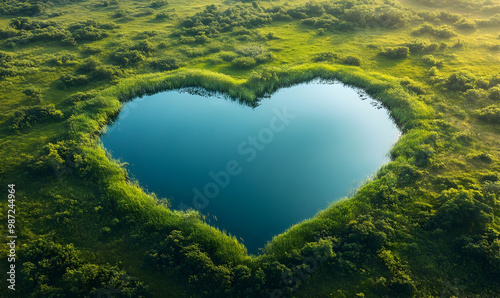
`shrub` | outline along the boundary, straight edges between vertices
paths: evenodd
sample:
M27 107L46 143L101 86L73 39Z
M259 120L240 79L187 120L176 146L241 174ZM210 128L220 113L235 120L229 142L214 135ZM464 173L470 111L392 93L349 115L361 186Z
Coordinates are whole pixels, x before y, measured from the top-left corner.
M446 88L453 91L457 91L464 92L470 89L474 89L476 86L477 82L477 78L473 75L467 72L461 71L462 72L455 73L449 76L445 83Z
M408 57L410 53L410 49L408 47L404 46L400 46L398 47L385 49L385 51L381 52L381 55L385 56L389 58L398 59L404 59Z
M474 103L480 100L484 97L484 91L482 90L474 89L470 89L465 92L465 98L468 102L473 103Z
M26 96L37 103L41 103L42 101L42 96L41 91L33 87L29 87L25 89L24 88L23 92Z
M488 98L491 100L496 101L500 101L500 88L499 86L495 86L490 89L489 92Z
M250 68L256 65L257 61L252 57L238 57L233 60L232 65L233 67L245 69L243 68Z
M147 16L155 14L155 11L154 10L150 8L147 8L145 9L139 13L137 13L133 16L137 17L140 17Z
M445 61L436 58L432 55L426 55L422 57L422 61L427 64L434 66L443 66L444 62Z
M255 57L256 62L259 63L264 63L272 61L274 58L273 54L271 53L266 53L259 55Z
M200 48L186 47L184 48L180 48L179 51L184 54L188 57L192 58L204 56L206 53L206 49L204 48Z
M181 62L177 59L173 57L166 57L168 58L163 58L158 60L152 61L150 64L151 67L160 71L165 71L174 70L179 68L182 66Z
M327 51L329 52L325 52L319 53L313 56L312 60L315 62L333 61L333 60L338 58L338 55L335 53L331 52Z
M98 54L102 52L102 49L98 47L92 46L87 46L82 49L82 53L87 55L91 55Z
M29 244L22 252L24 257L20 277L22 281L30 290L33 295L41 297L54 297L58 296L71 297L99 297L104 293L110 293L110 288L116 296L124 297L148 297L151 295L147 287L143 283L132 277L127 275L125 271L109 265L100 265L88 263L83 260L72 244L67 245L63 245L41 238Z
M157 0L153 1L150 5L151 8L160 8L168 4L169 3L165 0Z
M232 62L238 55L236 53L232 52L221 52L219 55L219 56L223 61L228 62Z
M66 88L80 86L85 85L89 83L89 78L85 75L77 75L65 74L60 77L59 80L60 83L62 88Z
M33 126L33 125L42 121L51 119L53 120L60 119L64 116L61 111L56 109L54 105L49 105L45 106L34 106L21 108L15 111L12 122L12 127L14 130L18 130Z
M361 59L357 57L352 56L348 56L344 59L343 60L343 64L348 65L357 66L361 66Z
M457 35L453 30L446 26L441 27L439 28L433 27L433 26L429 24L424 24L426 25L423 25L418 29L412 32L415 35L430 34L436 37L441 38L447 39L453 37Z
M497 106L492 105L482 109L477 112L477 115L479 119L487 123L492 124L500 124L500 108Z
M171 19L171 16L165 12L161 12L157 14L156 13L155 19L161 21L168 20L166 19Z
M462 19L461 21L455 24L456 27L460 29L467 30L475 30L477 25L476 24L475 22L466 19Z
M86 92L78 92L68 97L67 100L71 101L71 102L75 103L83 101L89 100L96 97L98 93L94 92L90 92L84 93Z
M422 95L427 93L426 88L423 84L416 82L407 78L401 80L400 84L404 87L409 91L414 93L418 95Z
M141 52L147 55L152 54L150 53L154 52L154 47L149 41L145 40L142 41L130 48L132 50L136 50Z
M94 41L99 40L108 36L108 34L101 29L96 28L92 26L83 26L83 27L76 29L72 30L72 34L74 39L78 41Z
M254 57L266 53L266 49L262 46L258 45L247 45L249 46L244 46L239 48L236 52L241 55L247 57Z

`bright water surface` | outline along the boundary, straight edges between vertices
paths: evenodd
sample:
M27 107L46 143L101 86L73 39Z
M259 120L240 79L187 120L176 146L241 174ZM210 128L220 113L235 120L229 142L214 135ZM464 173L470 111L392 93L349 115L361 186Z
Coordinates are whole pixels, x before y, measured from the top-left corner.
M313 216L319 211L348 194L388 161L388 152L401 133L385 110L375 106L375 102L357 90L338 83L323 83L317 81L279 90L270 97L261 101L259 107L251 108L229 100L213 96L205 97L184 92L171 91L136 99L126 104L121 114L101 140L114 157L128 163L129 173L145 188L161 197L169 199L173 209L198 209L210 223L242 239L250 253L257 253L273 237L292 225Z

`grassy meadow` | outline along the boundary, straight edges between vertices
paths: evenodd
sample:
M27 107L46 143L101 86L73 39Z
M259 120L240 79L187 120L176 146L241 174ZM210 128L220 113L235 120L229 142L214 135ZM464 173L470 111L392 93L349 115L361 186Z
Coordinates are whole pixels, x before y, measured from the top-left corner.
M0 2L0 127L1 235L8 235L9 184L15 184L16 291L9 290L6 278L1 279L1 297L252 297L500 297L500 70L500 0L441 1L429 0L238 1L133 0L4 0ZM179 211L171 209L165 199L143 190L138 182L130 179L123 161L114 160L103 147L98 137L119 113L123 103L136 97L184 87L201 87L251 105L280 88L317 78L333 79L361 88L387 108L404 134L391 151L391 162L383 167L351 197L332 204L329 208L275 236L257 256L249 255L244 245L233 236L212 227L197 210ZM9 246L0 244L2 268L8 268Z

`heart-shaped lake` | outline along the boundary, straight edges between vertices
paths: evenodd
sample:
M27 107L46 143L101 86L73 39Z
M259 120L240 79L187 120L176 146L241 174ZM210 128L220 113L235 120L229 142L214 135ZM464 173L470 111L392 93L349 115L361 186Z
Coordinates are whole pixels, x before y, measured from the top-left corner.
M103 144L114 156L129 164L128 171L145 188L170 201L173 209L197 209L212 224L242 239L251 253L256 253L258 248L293 224L310 217L355 189L384 163L388 162L388 152L401 133L386 112L360 91L341 84L314 81L279 90L254 109L216 96L208 97L186 92L171 91L136 99L126 104L118 118L102 138Z

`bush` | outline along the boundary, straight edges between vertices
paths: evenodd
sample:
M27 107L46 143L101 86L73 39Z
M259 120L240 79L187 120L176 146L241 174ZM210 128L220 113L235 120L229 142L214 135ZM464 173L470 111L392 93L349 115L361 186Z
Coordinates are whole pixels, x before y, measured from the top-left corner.
M470 89L465 92L465 98L468 102L473 103L475 103L480 100L483 99L484 95L485 92L482 90L474 89Z
M352 56L348 56L344 59L343 60L343 64L348 65L357 66L361 66L361 59L357 57Z
M396 59L404 59L408 57L410 53L410 49L408 47L404 46L400 46L398 47L385 49L385 51L381 52L381 55L385 56L389 58Z
M35 124L47 120L54 120L61 119L63 115L61 111L56 109L54 105L49 105L45 106L34 106L21 108L15 111L12 122L12 129L16 130L20 130L26 128L31 127Z
M423 62L432 66L443 66L444 62L445 61L436 58L432 55L426 55L422 57L422 60Z
M165 58L153 61L150 64L151 67L159 71L165 71L174 70L179 68L182 66L181 62L177 59L173 57L168 57L166 58Z
M110 293L110 289L113 289L113 293L120 297L149 297L150 293L147 287L143 283L132 277L127 275L125 271L113 266L92 264L84 261L72 244L67 245L63 245L43 239L39 239L28 245L23 251L23 263L21 267L20 276L22 281L34 296L41 297L97 297L102 296L102 293Z
M422 95L427 93L426 88L423 84L416 82L407 78L401 80L400 84L404 87L409 91L414 93L418 95Z
M266 53L266 49L262 46L258 45L249 45L241 47L235 51L242 56L249 57L253 57L261 55Z
M500 88L499 86L495 86L490 89L489 92L488 98L491 100L496 101L500 101Z
M23 92L26 96L32 100L37 103L41 103L42 101L42 96L41 91L33 87L30 87L25 89L24 88Z
M431 25L427 24L423 25L418 29L412 32L415 35L430 34L436 37L446 39L457 36L457 35L453 30L446 26L445 26L438 28L431 26L433 25Z
M327 51L329 52L325 52L319 53L314 56L313 56L312 60L315 62L333 61L333 60L338 58L338 55L335 53L331 52Z
M239 57L235 59L234 59L232 63L232 66L236 68L240 68L244 69L246 68L250 68L256 65L257 61L254 58L250 57Z
M78 92L70 96L66 99L74 103L75 103L92 99L96 97L98 93L94 92L88 92L86 93L82 92Z
M87 46L82 49L82 53L87 55L91 55L98 54L102 52L102 49L98 47L91 46Z
M455 24L456 27L460 29L467 30L475 30L477 26L475 22L466 19L462 19L461 21Z
M144 40L133 46L124 46L120 48L111 55L111 59L116 63L121 66L129 66L145 60L145 57L150 55L154 51L154 47L148 40Z
M67 88L85 85L89 83L89 78L85 75L77 75L65 74L60 77L59 80L60 83L62 88Z
M172 18L171 17L171 16L165 12L161 12L161 13L156 14L155 19L161 21L167 20Z
M500 124L500 108L497 106L493 106L493 105L482 109L477 112L477 115L479 119L487 123L492 124Z
M232 52L221 52L219 55L219 56L223 61L228 62L232 62L238 55L236 53Z
M157 0L153 1L150 5L151 8L160 8L168 4L169 3L165 0Z
M464 92L470 89L474 89L476 87L477 83L477 78L473 75L467 72L461 71L462 72L455 73L449 76L445 83L446 88L453 91L457 91Z

